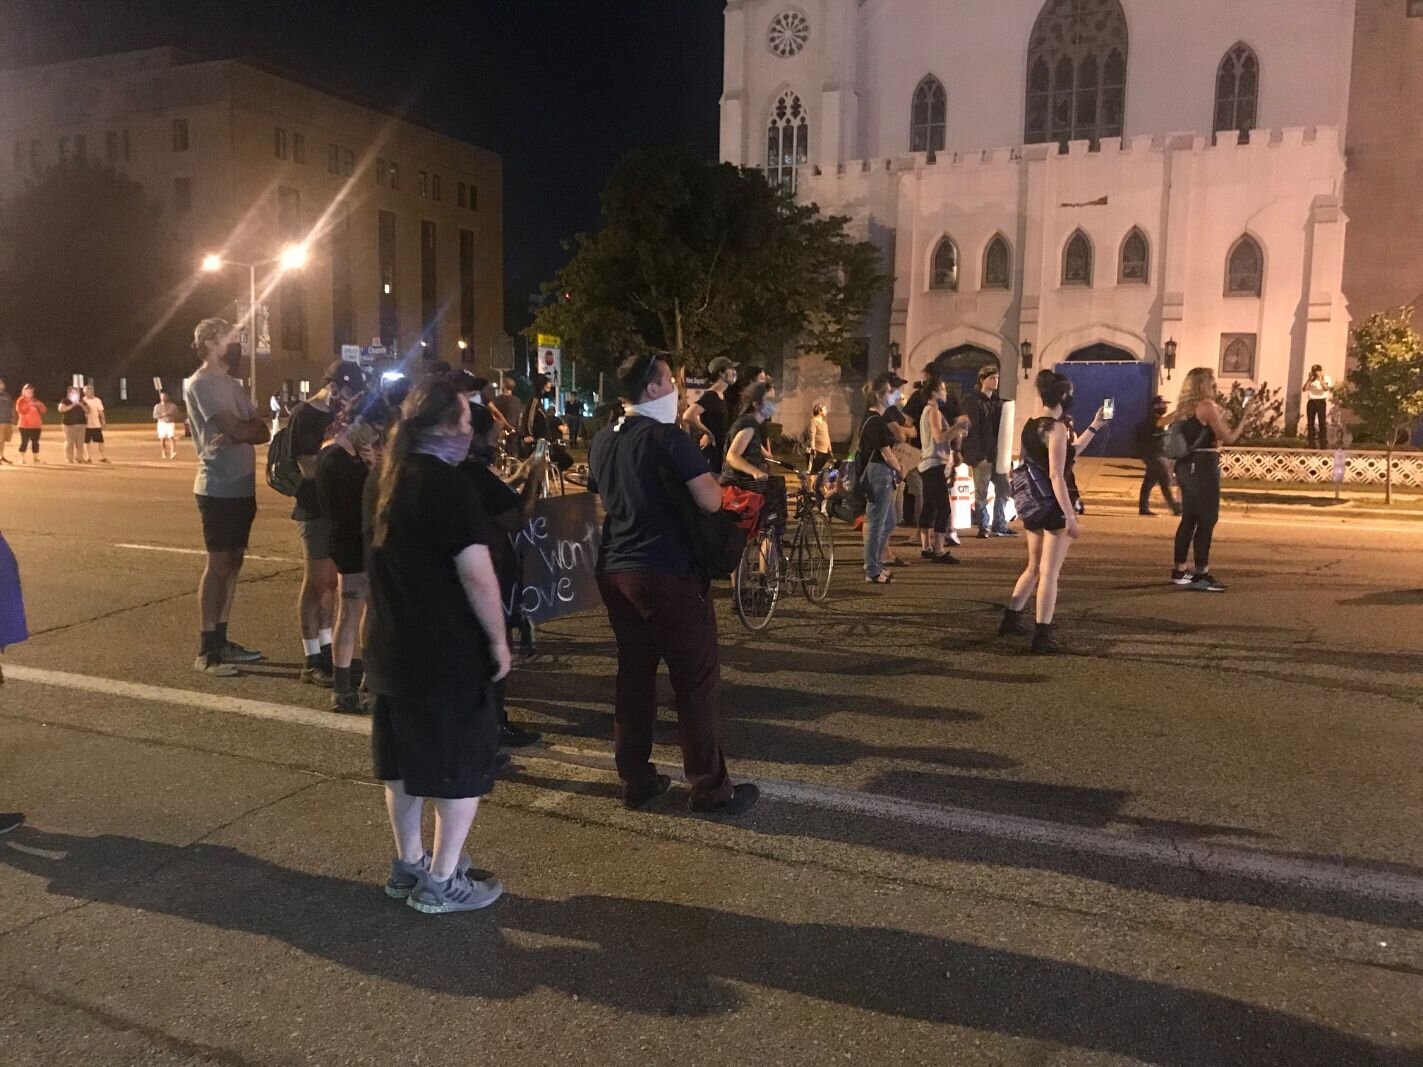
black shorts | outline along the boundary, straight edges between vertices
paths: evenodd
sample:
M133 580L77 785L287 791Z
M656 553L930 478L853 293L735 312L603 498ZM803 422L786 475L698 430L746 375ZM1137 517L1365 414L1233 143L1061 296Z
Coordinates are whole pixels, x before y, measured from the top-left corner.
M400 780L407 795L444 799L482 797L493 791L499 747L499 723L493 683L463 691L415 696L378 696L372 718L372 753L375 778L384 781Z
M335 565L338 573L345 575L361 573L365 572L364 539L359 529L350 534L342 528L332 526L329 539L329 557Z
M1023 524L1025 529L1031 532L1060 532L1066 528L1066 519L1060 508L1054 508L1050 514L1036 521L1024 520Z
M231 498L206 496L197 494L196 499L202 522L204 543L208 552L237 552L247 549L251 529L257 510L256 497Z
M104 444L104 433L103 429L86 428L85 435L85 443L91 443Z

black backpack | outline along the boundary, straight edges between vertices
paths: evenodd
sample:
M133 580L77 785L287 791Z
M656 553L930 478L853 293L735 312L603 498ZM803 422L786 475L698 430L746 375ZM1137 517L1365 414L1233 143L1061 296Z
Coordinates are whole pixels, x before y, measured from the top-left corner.
M292 452L292 420L287 423L272 438L268 449L266 478L268 486L284 496L295 497L303 480L302 472Z

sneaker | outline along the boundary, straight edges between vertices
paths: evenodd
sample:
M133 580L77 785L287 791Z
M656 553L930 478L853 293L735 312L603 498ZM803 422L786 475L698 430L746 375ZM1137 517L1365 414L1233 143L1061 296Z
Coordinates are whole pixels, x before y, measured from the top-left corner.
M932 562L939 564L958 564L962 562L950 552L946 551L940 555L930 555L929 558Z
M428 873L431 856L427 851L418 862L406 864L398 858L392 859L391 872L384 887L386 895L394 899L405 900L415 888L421 875ZM483 878L492 877L491 872L475 871L470 857L465 853L460 859L457 869L458 873L474 875Z
M1183 569L1172 569L1169 581L1171 585L1182 587L1190 585L1192 580L1191 573Z
M926 550L921 550L920 555L922 559L931 561L935 559L935 554L930 550L924 549Z
M499 738L500 746L506 748L518 748L530 746L540 741L541 735L537 732L521 728L508 723L500 725Z
M436 882L427 870L418 876L416 885L409 893L406 902L409 907L426 914L439 914L479 910L489 906L499 899L503 891L502 883L489 872L457 870L447 882Z
M734 786L732 797L720 802L710 801L703 797L693 796L687 805L692 813L716 816L734 817L744 814L754 806L759 798L759 789L755 784L746 783Z
M25 821L25 816L20 813L9 812L7 813L0 813L0 837L17 829L23 825Z
M991 535L989 529L985 527L980 527L977 534L978 539L988 539Z
M265 658L262 652L248 649L235 642L228 641L218 654L224 663L232 664L251 663L258 662Z
M946 541L956 547L961 547L961 542L959 536L956 531L950 530L946 536Z
M194 670L212 677L230 677L237 676L239 672L236 667L231 664L223 662L219 654L204 654L200 653L194 663Z
M993 537L1009 538L1018 536L1018 532L1009 527L1004 527L993 531Z
M327 689L334 688L334 678L331 672L327 671L324 666L318 665L313 667L304 667L301 672L300 679L302 683L308 684Z
M1226 591L1226 587L1208 572L1203 574L1193 574L1189 584L1191 589L1197 591L1220 593Z
M1150 517L1154 517L1156 513L1148 508L1141 508L1138 515Z
M354 691L333 693L330 709L333 713L350 714L367 714L367 708L359 693Z
M651 786L636 792L625 792L622 805L629 810L637 810L643 807L654 799L665 794L670 790L671 780L669 776L664 774L657 774Z

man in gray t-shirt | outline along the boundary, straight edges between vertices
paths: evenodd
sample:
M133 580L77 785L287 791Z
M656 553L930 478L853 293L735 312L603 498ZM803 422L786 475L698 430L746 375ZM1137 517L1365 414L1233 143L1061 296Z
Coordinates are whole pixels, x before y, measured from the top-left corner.
M268 442L270 434L240 382L229 375L229 365L242 357L237 328L223 319L205 319L195 328L194 345L203 364L183 383L182 393L198 455L198 469L194 490L202 524L208 561L199 585L200 651L194 669L209 675L227 677L238 674L235 664L259 661L263 655L228 639L227 624L256 509L255 445Z
M0 378L0 464L8 464L12 462L4 455L13 434L14 426L14 401L6 389L6 382Z

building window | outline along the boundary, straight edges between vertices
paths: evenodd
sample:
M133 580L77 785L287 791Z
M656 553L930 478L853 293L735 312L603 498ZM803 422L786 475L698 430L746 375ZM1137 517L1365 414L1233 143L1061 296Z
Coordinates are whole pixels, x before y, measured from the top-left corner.
M120 145L119 132L115 130L108 130L105 135L105 155L107 162L113 163L118 161L120 154Z
M28 163L29 153L28 141L15 141L14 148L14 169L18 172L23 170Z
M421 294L422 336L427 342L431 353L438 351L437 319L439 313L437 256L436 251L436 223L429 220L421 220Z
M469 187L469 203L468 205L471 210L478 210L478 191L476 186L472 184Z
M1000 235L995 235L985 250L982 289L1009 289L1011 285L1011 256L1007 241Z
M459 233L460 311L460 337L471 346L464 350L464 362L474 362L475 304L475 236L473 230L461 229Z
M332 143L328 145L328 158L327 169L329 174L336 175L340 174L341 167L340 162L341 160L340 149L337 144Z
M295 131L292 135L292 158L295 163L303 165L306 163L305 140L304 134Z
M946 92L941 82L930 74L922 79L914 92L911 113L911 152L938 152L944 150L946 134Z
M290 351L304 351L306 338L304 296L300 272L292 272L283 276L279 284L279 301L281 321L281 348ZM289 187L279 187L277 231L281 238L288 242L299 241L303 238L300 190Z
M381 285L378 298L379 330L383 345L394 346L398 339L398 311L395 287L396 279L396 217L392 212L378 211L378 267Z
M354 151L349 149L344 149L342 156L342 175L348 177L353 175L354 171Z
M431 179L431 198L436 201L442 201L442 184L440 175L436 174L432 174Z
M344 204L334 210L327 238L331 267L333 332L333 354L339 354L341 346L356 343L355 320L352 297L351 236L349 210Z
M809 21L801 11L789 10L776 15L772 20L768 31L767 44L772 54L782 58L788 58L799 54L809 39L810 31Z
M276 158L285 160L289 158L288 140L288 134L286 130L281 128L274 128L274 153Z
M1253 238L1247 235L1240 238L1231 249L1227 258L1227 273L1225 295L1239 297L1260 297L1263 287L1263 256L1261 248Z
M1133 228L1128 234L1122 244L1119 269L1119 284L1149 284L1149 246L1145 236L1139 228Z
M462 182L457 182L457 206L464 209L467 205L467 189L466 184Z
M388 162L383 158L377 158L375 168L375 176L376 184L381 187L388 187Z
M174 118L171 123L172 149L176 152L181 152L189 150L189 126L187 118Z
M1122 136L1124 123L1128 28L1120 0L1047 0L1037 19L1029 42L1025 143L1058 143L1064 147L1071 140L1089 140L1095 147L1101 138Z
M192 211L192 179L188 177L176 177L174 181L174 206L177 213L186 214Z
M951 238L943 236L935 248L932 258L930 281L930 288L936 290L949 290L954 291L958 290L959 257L957 248Z
M81 161L87 159L87 139L85 134L79 134L74 136L74 158Z
M58 141L57 153L59 162L64 162L69 158L70 148L70 136L61 136Z
M122 131L122 158L127 162L130 158L130 132L127 128Z
M1254 379L1257 344L1257 334L1222 334L1221 341L1220 374L1221 378L1235 378Z
M427 172L421 169L418 173L418 195L422 198L427 198L429 190L429 181Z
M1078 229L1069 240L1064 250L1063 261L1062 286L1091 287L1093 274L1093 250L1090 240L1084 232Z
M1248 141L1250 130L1256 126L1259 88L1259 61L1253 50L1243 43L1237 43L1223 58L1219 67L1216 87L1213 132L1239 131L1241 143Z
M392 161L388 163L388 167L389 185L392 190L400 190L400 173L398 164Z
M1407 17L1414 18L1423 18L1423 0L1407 0L1407 7L1406 9Z
M778 100L772 111L768 126L766 175L771 185L795 193L797 185L798 168L808 161L808 116L797 94L787 91Z

